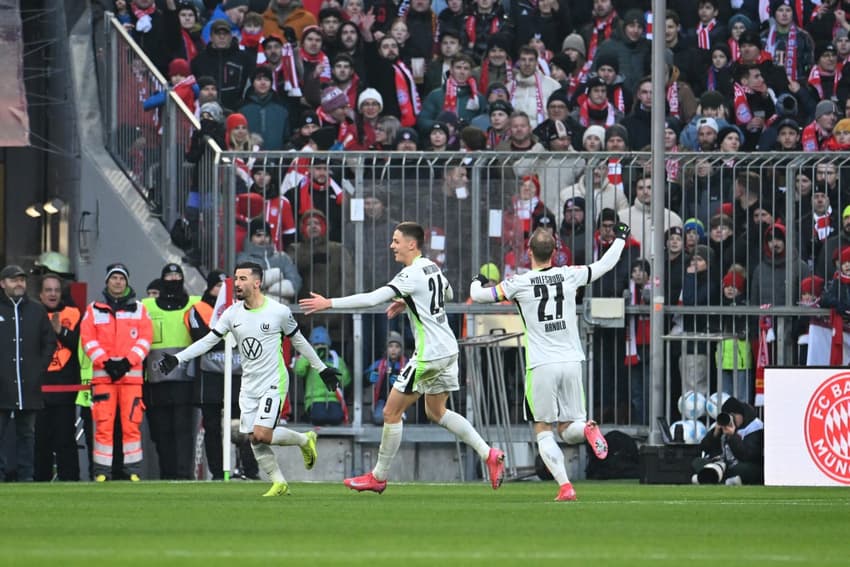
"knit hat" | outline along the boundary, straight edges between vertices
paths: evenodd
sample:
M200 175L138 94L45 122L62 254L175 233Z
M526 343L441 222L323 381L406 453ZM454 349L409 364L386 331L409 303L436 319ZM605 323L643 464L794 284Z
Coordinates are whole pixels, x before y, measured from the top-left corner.
M591 75L587 80L585 84L586 91L589 93L590 90L595 87L607 87L608 86L605 82L600 76L596 75Z
M342 90L334 86L325 88L322 92L321 101L321 107L325 112L330 113L338 109L343 108L349 105L349 99Z
M556 220L553 214L547 213L533 219L532 231L538 228L549 228L554 230L556 226Z
M494 47L500 48L510 54L512 51L512 37L506 33L500 32L491 35L487 42L487 51Z
M550 62L550 66L556 66L561 69L566 73L571 73L575 68L575 64L570 57L563 53L558 53L553 56Z
M785 93L778 96L775 105L776 111L778 115L783 116L793 117L797 115L799 109L797 100L792 93Z
M561 120L547 120L535 130L535 134L543 141L547 141L564 138L572 138L573 132L568 123Z
M325 214L321 211L317 209L309 209L302 215L299 226L301 233L306 233L307 224L309 220L315 218L321 223L321 235L327 234L327 220Z
M790 0L771 0L769 8L769 12L770 16L775 18L775 14L778 9L783 6L786 6L792 9L792 14L795 14L795 10L794 3Z
M724 288L729 287L734 287L740 291L744 291L746 288L746 281L743 275L736 271L730 269L723 278L722 283Z
M500 111L510 116L513 111L513 107L510 103L506 101L497 100L489 104L489 114L492 114L493 112Z
M599 214L598 220L598 224L600 224L607 221L615 223L619 221L619 217L617 213L614 209L608 208L603 208Z
M225 122L226 130L229 132L238 126L243 126L247 127L248 123L246 117L239 113L233 113L228 116Z
M313 345L318 345L331 346L331 340L328 331L325 327L321 326L316 326L312 331L309 338L309 342Z
M744 140L744 135L738 127L734 125L727 125L719 130L717 138L717 145L721 144L725 137L733 133L737 134L740 142L743 144Z
M493 263L486 263L481 266L479 272L480 274L489 280L496 281L500 281L500 272L497 266Z
M224 114L222 108L218 102L208 102L203 104L200 108L200 115L209 114L212 119L220 124L224 119Z
M850 205L849 205L845 207L842 212L842 220L847 217L850 216Z
M171 61L168 66L168 78L178 75L185 77L187 77L192 74L189 63L186 59L180 58L176 58Z
M198 89L202 89L201 90L207 86L217 86L217 82L213 77L208 75L202 76L197 78Z
M440 32L439 40L442 41L446 37L452 37L458 39L460 42L462 39L462 35L459 30L451 27L442 27L442 21L439 28Z
M665 233L665 240L670 238L669 237L673 235L677 235L684 238L684 231L682 227L678 226L671 226Z
M449 134L448 126L444 123L436 121L432 125L430 131L435 131L435 130L443 132L448 138Z
M792 128L799 133L800 127L798 123L794 120L790 118L785 118L777 123L776 127L777 133L786 127Z
M817 45L815 49L815 63L826 53L830 53L837 56L837 50L833 43L823 43Z
M850 118L843 118L837 122L833 129L833 133L846 132L850 132Z
M248 232L249 236L253 236L258 233L263 233L266 235L271 235L271 226L261 218L256 218L250 221L249 226Z
M586 58L586 49L584 40L580 34L572 33L565 38L562 43L562 51L564 52L569 49L574 50L581 54L582 57Z
M206 279L207 291L211 290L214 287L218 284L224 282L227 276L226 272L219 270L211 270L207 275Z
M162 279L156 278L147 285L145 289L147 292L152 291L157 291L161 293L163 290L163 284Z
M712 264L714 257L714 253L712 249L708 246L704 245L698 245L694 247L694 251L691 256L692 258L699 257L706 261L707 263Z
M399 143L403 141L411 141L418 146L419 142L419 137L415 129L411 128L401 128L397 133L395 143L396 147L398 147Z
M403 347L403 340L402 336L399 332L395 331L390 331L388 334L386 344L388 345L392 343L395 343Z
M309 139L314 143L319 151L328 151L333 146L336 141L338 133L336 128L332 126L326 126L320 128L309 135Z
M685 221L683 228L685 233L692 231L696 231L700 240L702 240L705 236L705 231L703 223L699 219L695 218L690 218Z
M821 297L823 290L825 281L821 277L814 275L802 279L800 283L800 293L808 293L817 297Z
M447 110L443 110L436 116L436 120L456 127L459 121L458 115L455 112Z
M609 66L613 68L615 72L619 73L619 60L616 54L612 53L604 53L602 54L597 54L594 59L595 67L597 70L604 66Z
M313 111L307 111L302 113L299 120L296 125L297 128L300 128L306 125L310 124L321 125L317 114Z
M703 110L707 108L718 108L724 105L726 100L723 94L717 91L707 91L700 96L699 103Z
M782 224L778 223L774 223L765 231L765 235L764 239L766 243L767 242L773 240L780 240L784 242L786 239L786 235L785 228Z
M383 109L383 99L381 95L376 89L372 88L367 88L360 94L357 101L358 110L364 101L371 100L377 101L382 111Z
M833 38L834 41L839 39L844 38L850 37L850 32L849 34L847 30L842 27L838 27L840 28L836 31L835 32Z
M607 128L605 135L605 139L606 143L611 139L615 137L620 137L628 148L629 142L628 132L625 127L619 124L613 124Z
M639 23L645 28L645 19L642 11L637 9L631 9L626 11L622 21L624 26L631 23Z
M553 101L558 101L563 102L569 109L570 105L570 102L568 93L565 89L561 88L552 92L547 101L547 108Z
M838 109L836 105L833 101L829 100L822 100L816 104L815 117L816 120L826 114L831 113L836 114L838 113Z
M585 210L586 203L584 197L575 197L566 200L564 204L564 211L575 209Z
M583 146L589 136L595 136L599 138L599 140L604 142L605 138L605 130L601 126L597 125L593 125L584 130L582 137L582 144Z
M268 66L264 65L260 65L255 68L252 77L252 81L260 77L264 77L273 83L273 70Z
M184 274L181 266L175 263L168 263L162 269L160 278L164 280L168 274L179 274L182 280L184 276Z
M496 91L503 91L504 93L508 93L507 86L503 83L496 81L489 83L486 93L486 98L490 99L489 98L492 93Z
M674 131L677 137L680 135L682 127L681 123L677 117L673 116L667 116L665 119L665 129L670 129Z
M106 274L105 281L109 282L108 281L111 276L116 273L120 274L124 276L125 280L129 282L129 271L127 267L122 263L114 263L107 266L106 270ZM0 273L0 277L15 277L13 276L4 276L3 273ZM4 273L8 267L4 269Z
M751 19L745 15L740 13L731 16L728 22L728 29L732 30L731 29L735 24L739 22L743 23L747 30L751 30L755 28Z
M838 255L841 264L845 263L850 262L850 246L846 246L841 248Z
M749 29L742 33L738 41L739 46L743 47L745 45L752 45L758 47L760 50L762 47L762 41L758 31Z

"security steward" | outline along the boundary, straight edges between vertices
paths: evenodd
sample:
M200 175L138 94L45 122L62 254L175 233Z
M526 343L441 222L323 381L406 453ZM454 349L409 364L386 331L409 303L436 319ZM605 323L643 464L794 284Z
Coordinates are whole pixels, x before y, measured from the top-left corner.
M188 480L193 478L194 445L193 422L193 387L194 367L180 366L168 375L162 374L156 363L165 354L175 354L192 343L188 322L188 313L193 306L201 301L201 297L188 295L184 288L184 276L181 266L170 262L162 269L160 295L156 298L147 298L142 301L150 314L154 329L150 355L146 367L146 380L144 393L151 436L155 444L159 458L160 478L172 480L177 479Z
M35 480L48 482L54 478L54 453L57 479L61 481L78 481L80 476L79 458L76 437L76 391L44 393L45 408L36 418L35 459ZM57 273L42 274L39 299L46 311L57 340L56 348L43 381L44 386L71 386L79 384L81 379L77 352L80 334L80 323L82 315L78 308L65 302L63 298L63 278Z
M140 427L144 416L144 405L142 397L143 362L150 350L153 331L151 321L145 306L135 299L135 293L129 285L129 271L125 264L117 263L107 266L106 283L102 300L94 301L87 306L80 329L81 345L92 366L92 416L95 426L93 456L95 480L100 483L111 479L115 414L120 412L124 469L131 482L139 482L143 457Z

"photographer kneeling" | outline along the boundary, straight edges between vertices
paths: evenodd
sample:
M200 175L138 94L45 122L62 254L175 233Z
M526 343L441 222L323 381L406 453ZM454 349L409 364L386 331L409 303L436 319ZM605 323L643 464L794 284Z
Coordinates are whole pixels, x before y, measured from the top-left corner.
M764 424L757 416L756 411L753 407L735 398L729 398L723 405L714 427L705 435L700 444L700 449L709 457L694 459L692 466L695 473L692 478L693 484L715 484L724 483L728 485L753 484L764 484Z

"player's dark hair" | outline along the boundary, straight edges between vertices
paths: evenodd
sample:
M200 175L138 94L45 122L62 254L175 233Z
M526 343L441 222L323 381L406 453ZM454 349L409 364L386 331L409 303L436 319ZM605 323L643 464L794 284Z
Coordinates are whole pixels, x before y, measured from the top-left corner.
M538 262L543 263L550 260L555 250L556 244L553 234L549 231L542 228L536 228L532 234L529 241L529 247L534 258Z
M257 276L261 281L263 278L263 268L258 264L254 262L249 261L245 261L237 264L234 269L234 273L240 269L247 269L251 270L252 275Z
M402 233L406 237L416 240L418 249L422 249L424 246L425 235L423 227L417 223L410 221L405 221L398 224L395 229Z

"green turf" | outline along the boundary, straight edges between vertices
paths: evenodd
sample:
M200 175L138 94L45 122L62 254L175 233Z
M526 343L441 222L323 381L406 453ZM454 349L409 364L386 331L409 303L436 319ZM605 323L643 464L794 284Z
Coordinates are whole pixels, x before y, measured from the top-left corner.
M850 555L850 490L837 488L800 488L645 486L634 483L577 483L578 503L554 503L555 483L527 482L505 484L497 493L483 483L444 485L391 483L384 495L352 493L339 484L293 484L291 497L261 498L267 483L118 483L0 484L3 512L0 521L0 565L401 565L571 565L578 564L755 566L760 565L849 565Z

